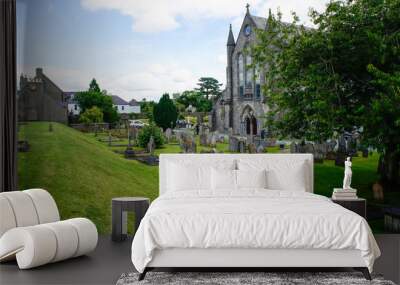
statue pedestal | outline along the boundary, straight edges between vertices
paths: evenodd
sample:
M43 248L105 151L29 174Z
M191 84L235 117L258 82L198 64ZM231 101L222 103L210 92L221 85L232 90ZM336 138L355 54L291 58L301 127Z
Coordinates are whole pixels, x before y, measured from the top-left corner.
M334 188L332 196L332 199L339 200L348 200L357 199L357 190L355 189L348 189L338 188Z

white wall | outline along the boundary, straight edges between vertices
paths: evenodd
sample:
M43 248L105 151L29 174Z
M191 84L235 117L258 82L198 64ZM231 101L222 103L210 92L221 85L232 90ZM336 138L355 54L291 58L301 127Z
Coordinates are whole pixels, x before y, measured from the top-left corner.
M114 105L114 106L117 110L118 113L122 114L139 113L140 113L140 106L122 105Z
M78 104L76 103L68 103L68 115L72 110L73 115L79 115L80 113L80 108Z

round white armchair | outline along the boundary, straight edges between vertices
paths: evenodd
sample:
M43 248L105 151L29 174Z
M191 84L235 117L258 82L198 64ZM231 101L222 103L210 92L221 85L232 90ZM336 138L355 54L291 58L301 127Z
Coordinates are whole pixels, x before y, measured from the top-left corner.
M77 218L61 221L60 220L58 209L54 200L50 194L45 190L41 189L29 189L31 190L7 192L0 193L0 262L16 258L18 265L20 269L26 269L86 254L95 249L98 239L98 235L96 227L91 221L85 218Z

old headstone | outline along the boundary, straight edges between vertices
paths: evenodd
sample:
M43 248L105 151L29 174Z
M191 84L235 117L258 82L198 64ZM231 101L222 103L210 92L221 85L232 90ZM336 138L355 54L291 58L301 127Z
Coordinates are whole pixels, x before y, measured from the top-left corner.
M298 146L296 142L292 142L290 145L290 153L298 153L299 151L299 150Z
M243 140L239 140L238 143L238 149L240 153L245 153L245 141Z
M326 144L322 143L317 143L315 144L314 145L314 154L313 152L314 157L314 161L318 163L322 163L325 158L327 152L327 148Z
M239 146L237 137L233 136L229 136L229 151L234 152L238 152L239 150Z
M200 145L205 146L209 145L208 144L207 140L208 136L208 130L204 125L200 125L199 130L200 138L199 136L200 144Z
M172 130L171 128L167 128L165 131L165 134L164 132L167 142L169 143L171 141L172 137Z
M147 145L147 150L149 154L153 156L154 155L155 145L154 138L155 137L151 136Z
M346 149L347 151L347 144L346 140L343 135L339 137L338 142L338 148L336 153L335 164L337 166L344 166L344 162L347 156Z
M249 143L248 148L248 152L251 153L256 153L257 151L254 143Z
M182 133L181 136L180 148L183 153L196 153L197 151L197 147L194 139L193 136L188 133Z
M216 147L216 140L217 142L216 134L214 133L210 133L209 136L209 146L212 147Z
M264 153L266 149L261 143L257 148L257 153Z

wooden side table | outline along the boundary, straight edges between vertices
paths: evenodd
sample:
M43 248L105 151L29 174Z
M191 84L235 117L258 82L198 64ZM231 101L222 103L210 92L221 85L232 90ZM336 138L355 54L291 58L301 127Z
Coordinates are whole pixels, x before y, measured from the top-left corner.
M366 219L366 199L360 198L355 198L353 199L346 199L341 200L337 199L332 199L333 202L340 205L345 208L350 210L356 213Z
M127 211L133 211L135 215L135 231L136 231L150 204L150 200L148 198L140 197L121 197L117 198L112 198L112 241L124 241L127 237Z

